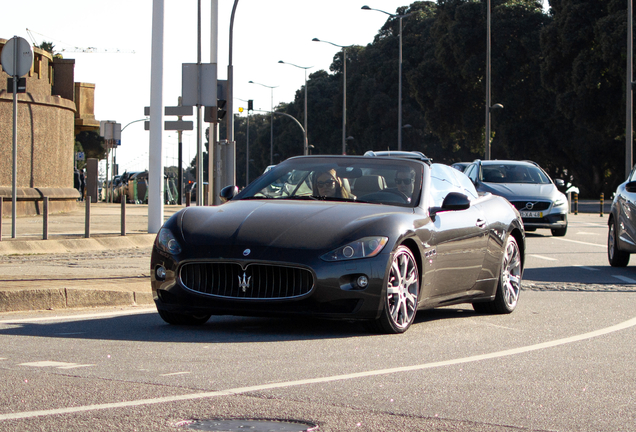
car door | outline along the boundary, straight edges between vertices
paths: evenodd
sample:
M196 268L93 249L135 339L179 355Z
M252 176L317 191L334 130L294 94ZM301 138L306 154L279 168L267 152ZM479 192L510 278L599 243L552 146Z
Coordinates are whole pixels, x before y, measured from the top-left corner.
M636 249L636 192L634 192L634 186L629 183L636 181L636 168L634 168L629 177L629 181L622 189L617 196L618 204L618 221L617 228L619 237L625 242L631 245L633 249Z
M480 207L471 205L468 209L460 210L438 211L432 219L433 230L431 242L435 245L436 254L433 265L435 275L431 294L436 297L455 297L471 290L481 273L488 242L487 228L488 224ZM446 173L444 169L435 170L435 164L431 178L431 203L436 207L441 207L444 199L450 192L457 192L467 195L467 191L458 184L454 178L449 178L453 173Z

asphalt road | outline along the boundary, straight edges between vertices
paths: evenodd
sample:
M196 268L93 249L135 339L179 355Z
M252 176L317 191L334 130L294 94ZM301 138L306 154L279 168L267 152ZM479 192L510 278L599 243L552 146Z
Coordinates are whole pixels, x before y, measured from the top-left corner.
M468 304L417 313L417 321L405 335L370 335L357 323L254 318L214 317L201 328L181 328L165 325L153 309L129 308L0 314L0 431L163 431L224 429L192 429L207 419L234 418L297 420L318 425L319 431L636 431L636 345L636 266L613 270L606 262L606 218L572 218L566 238L551 237L548 230L529 233L524 288L517 310L509 316L476 315Z

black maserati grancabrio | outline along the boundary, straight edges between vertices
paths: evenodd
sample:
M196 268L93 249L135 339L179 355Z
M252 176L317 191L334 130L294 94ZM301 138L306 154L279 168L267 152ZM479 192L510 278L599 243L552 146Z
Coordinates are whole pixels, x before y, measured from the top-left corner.
M173 215L159 231L152 252L151 277L154 299L160 316L169 324L194 325L203 324L213 315L273 316L304 315L324 318L366 320L376 332L403 333L413 323L417 310L470 302L478 313L510 313L515 309L520 291L524 260L525 234L519 213L506 199L490 194L480 197L468 177L447 165L434 164L421 153L407 152L386 156L369 152L364 156L304 156L291 158L275 166L240 192L234 186L223 189L222 194L229 201L219 206L188 207Z

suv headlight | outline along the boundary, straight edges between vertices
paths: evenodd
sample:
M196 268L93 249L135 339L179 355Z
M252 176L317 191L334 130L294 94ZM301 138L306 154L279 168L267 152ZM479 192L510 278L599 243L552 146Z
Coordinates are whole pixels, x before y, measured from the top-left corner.
M380 253L388 241L388 237L375 236L371 237L367 237L351 242L328 253L321 256L321 259L328 262L348 260L373 257Z
M557 207L565 205L567 203L567 199L563 196L561 196L555 200L553 204L554 207Z
M170 230L162 227L159 232L157 236L156 243L157 247L168 253L175 255L181 253L182 249L180 245Z

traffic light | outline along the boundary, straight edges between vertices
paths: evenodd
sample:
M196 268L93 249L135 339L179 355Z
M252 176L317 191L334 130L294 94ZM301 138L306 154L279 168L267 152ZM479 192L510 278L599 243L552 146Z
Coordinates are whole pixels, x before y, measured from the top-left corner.
M248 112L251 111L253 111L253 100L248 100Z
M226 103L226 100L219 99L218 101L217 99L217 113L216 117L218 121L222 120L226 113L225 107Z

